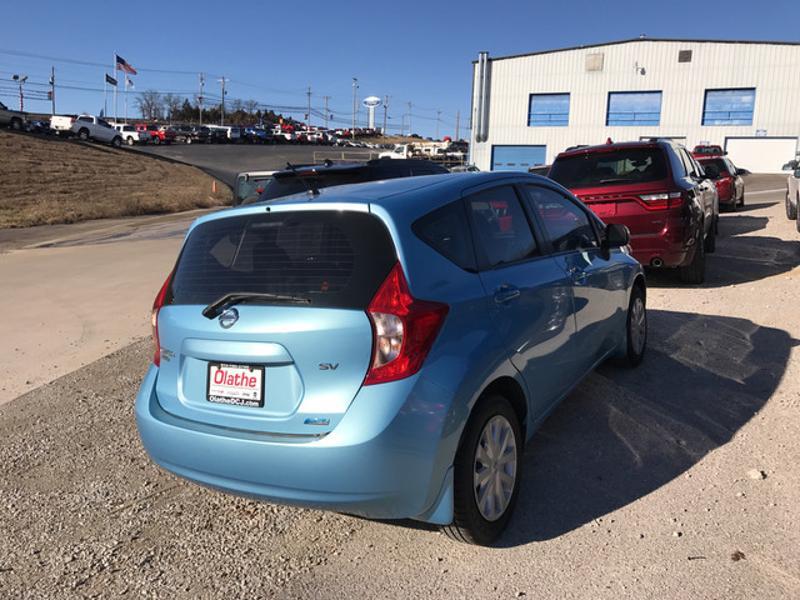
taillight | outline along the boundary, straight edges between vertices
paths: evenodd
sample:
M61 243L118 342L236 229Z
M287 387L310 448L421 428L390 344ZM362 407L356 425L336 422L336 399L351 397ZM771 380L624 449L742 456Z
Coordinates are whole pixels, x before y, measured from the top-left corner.
M158 329L158 313L165 303L171 282L173 273L170 273L164 282L154 301L151 316L152 335L154 346L154 351L153 362L155 366L160 366L160 345Z
M682 202L682 192L672 192L668 193L664 193L641 195L639 197L643 202L645 207L651 210L660 210L672 208L680 206Z
M449 308L446 304L416 299L411 295L401 266L397 262L374 296L367 310L373 329L373 353L372 362L363 385L369 385L388 382L406 378L418 372L434 342L448 312Z

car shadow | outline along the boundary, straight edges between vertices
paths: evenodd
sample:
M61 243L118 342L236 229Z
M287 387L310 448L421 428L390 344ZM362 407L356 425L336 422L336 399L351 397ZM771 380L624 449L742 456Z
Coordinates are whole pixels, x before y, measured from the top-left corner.
M638 500L685 473L712 451L728 442L770 399L786 368L792 346L797 344L786 331L760 326L744 319L661 311L649 311L649 348L643 364L636 370L605 365L585 380L543 424L526 449L525 466L517 508L507 531L497 545L507 547L558 537Z
M743 215L722 217L720 224L720 235L717 239L716 253L706 255L706 283L695 287L714 288L756 281L791 270L800 264L800 240L785 240L774 237L751 235L743 235L764 229L768 218ZM679 282L677 272L672 269L655 270L647 269L648 287L659 288L667 288L686 285Z

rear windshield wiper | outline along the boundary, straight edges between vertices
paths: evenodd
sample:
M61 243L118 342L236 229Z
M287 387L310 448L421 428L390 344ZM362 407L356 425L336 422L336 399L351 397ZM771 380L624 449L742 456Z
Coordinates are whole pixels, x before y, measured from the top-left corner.
M203 316L209 319L213 319L223 312L223 310L236 304L253 300L266 300L271 302L282 303L311 304L311 299L299 296L252 292L233 292L227 293L205 307L202 312Z

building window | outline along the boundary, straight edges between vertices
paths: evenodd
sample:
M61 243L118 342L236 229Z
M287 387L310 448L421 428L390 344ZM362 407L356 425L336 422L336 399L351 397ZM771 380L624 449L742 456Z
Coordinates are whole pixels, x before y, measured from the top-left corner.
M546 157L546 146L542 145L494 145L492 148L492 171L520 171L527 172L531 167L544 165Z
M531 94L529 101L528 126L567 126L569 118L569 110L570 96L567 92L562 94Z
M660 119L662 92L658 91L651 92L610 92L608 98L607 118L606 125L611 126L651 126L660 124Z
M704 102L702 125L752 125L754 112L755 88L706 90Z
M679 50L678 57L678 63L688 63L692 61L692 50Z

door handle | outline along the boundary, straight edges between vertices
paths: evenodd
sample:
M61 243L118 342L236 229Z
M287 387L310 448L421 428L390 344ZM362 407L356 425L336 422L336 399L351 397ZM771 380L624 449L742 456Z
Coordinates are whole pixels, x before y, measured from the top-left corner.
M504 284L497 288L494 294L494 299L497 304L505 304L518 298L521 294L520 290L514 286Z
M567 271L575 283L584 283L587 278L587 274L585 270L580 269L576 267L572 267Z

